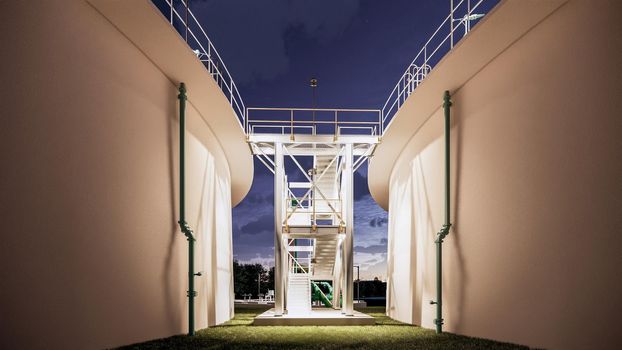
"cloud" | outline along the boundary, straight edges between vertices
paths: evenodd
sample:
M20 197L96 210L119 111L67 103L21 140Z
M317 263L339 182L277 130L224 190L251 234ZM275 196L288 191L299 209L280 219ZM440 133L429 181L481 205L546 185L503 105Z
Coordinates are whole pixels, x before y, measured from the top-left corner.
M387 251L387 245L385 244L386 245L381 245L361 246L355 246L354 248L355 252L366 253L375 254L386 253Z
M386 217L376 217L369 221L369 225L372 227L381 227L385 224L388 223L388 218Z
M354 251L358 253L380 254L386 254L387 252L387 242L388 242L386 238L382 238L379 240L379 244L373 244L365 246L356 246L354 247Z
M234 255L234 259L238 260L239 263L244 264L260 264L267 267L271 267L274 266L274 256L272 255L264 256L261 254L257 253L254 257L246 258L242 258L238 255Z
M340 37L356 15L359 9L359 2L355 0L344 0L336 2L328 0L302 1L292 1L276 3L252 0L229 0L227 1L203 1L194 3L191 10L204 26L231 72L235 72L234 80L240 85L252 86L261 81L270 81L287 72L290 68L290 58L287 51L291 40L296 40L298 35L303 35L323 45ZM329 5L332 11L325 11Z
M273 204L273 194L271 193L265 194L257 193L253 193L246 196L244 200L248 203L251 204Z
M241 234L255 235L267 232L271 232L274 231L274 216L271 214L265 214L258 217L258 218L240 226L239 231Z
M354 203L355 223L355 245L362 246L366 246L378 244L382 238L387 238L387 225L385 224L378 225L378 222L384 223L388 216L386 211L379 207L370 196L366 196ZM373 221L376 225L375 227L370 224Z
M382 280L386 280L386 261L387 253L369 253L355 252L354 260L356 265L360 265L361 279L364 280L368 280L377 277Z

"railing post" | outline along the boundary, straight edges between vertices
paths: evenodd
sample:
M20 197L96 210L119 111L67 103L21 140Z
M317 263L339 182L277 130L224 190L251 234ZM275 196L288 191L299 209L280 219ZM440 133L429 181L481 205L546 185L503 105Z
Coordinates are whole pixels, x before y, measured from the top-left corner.
M208 71L211 75L212 73L212 64L213 66L211 55L211 49L212 43L211 45L211 40L208 39L210 38L207 38L208 42L208 48L207 52L208 60Z
M246 110L244 112L244 129L247 136L249 135L248 122L248 108L246 108Z
M381 119L381 136L383 136L385 128L384 127L385 119L386 121L385 113L384 109L380 111Z
M382 128L382 111L379 110L378 113L378 128L379 136L382 137L382 135L384 132Z
M467 14L466 29L467 34L470 30L470 26L471 20L470 21L471 11L471 4L470 0L467 0Z
M335 134L334 138L335 142L338 138L338 113L336 109L334 112L334 134Z
M185 12L185 40L187 44L188 42L188 21L189 5L189 1L191 0L185 0L186 5Z
M173 11L174 7L174 0L171 0L170 5L170 24L173 25L173 19L174 9Z
M454 4L453 0L450 0L450 44L450 48L453 49L454 45L454 38L453 34L454 30Z
M294 112L293 108L290 112L290 118L291 122L290 127L290 140L294 141Z

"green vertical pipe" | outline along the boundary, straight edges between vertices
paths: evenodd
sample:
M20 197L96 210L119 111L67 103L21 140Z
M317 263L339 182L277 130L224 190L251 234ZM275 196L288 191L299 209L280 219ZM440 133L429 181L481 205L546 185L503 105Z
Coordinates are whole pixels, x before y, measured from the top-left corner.
M194 299L196 295L194 288L194 243L195 239L192 231L189 225L186 221L185 212L185 144L186 119L185 110L187 98L185 84L180 82L178 100L179 98L180 137L179 144L180 156L179 201L180 219L178 222L182 231L185 235L188 241L188 269L189 287L187 294L189 299L188 308L189 306L188 315L189 319L188 324L189 328L188 335L195 335L194 316Z
M185 125L186 121L185 112L185 107L187 98L185 84L181 83L179 87L179 93L178 97L179 101L179 129L180 133L179 137L180 165L179 169L180 173L179 186L179 195L180 225L186 224L185 219ZM182 233L184 229L182 226Z
M445 226L451 226L450 219L450 107L452 106L451 97L449 91L445 91L444 96L444 101L443 105L444 109L445 129L445 223L444 221ZM448 229L446 234L447 236Z
M445 91L443 101L445 129L444 127L445 149L445 216L444 223L435 240L436 246L436 265L437 290L436 301L431 303L436 304L436 318L434 321L437 333L442 333L443 318L442 317L442 246L443 240L448 234L451 226L450 219L450 133L450 107L452 106L451 97L449 91Z
M189 308L188 312L189 322L189 326L188 335L192 337L195 333L194 316L194 300L196 296L196 292L194 289L194 238L188 237L188 251L189 265L188 269L189 285L188 295L189 299Z
M436 245L436 277L437 281L436 286L437 290L436 301L436 317L434 320L436 327L436 333L442 333L443 318L442 317L442 242L439 238L435 241Z

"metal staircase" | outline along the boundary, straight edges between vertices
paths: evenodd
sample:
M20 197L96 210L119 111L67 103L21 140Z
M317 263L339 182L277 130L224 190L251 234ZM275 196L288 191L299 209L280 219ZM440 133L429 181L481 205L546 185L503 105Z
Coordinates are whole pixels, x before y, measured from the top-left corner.
M287 310L289 314L297 314L306 313L311 310L311 291L309 275L306 273L290 273L288 278L287 299Z
M353 315L353 174L373 153L380 140L379 132L381 119L380 110L348 110L262 108L247 110L247 138L254 155L274 174L275 210L275 315L307 313L311 311L311 281L329 281L333 290L333 300L327 304L349 315ZM296 111L315 113L313 122L304 116L297 120ZM353 118L354 112L368 115L367 121ZM280 118L270 119L270 113L279 114L290 116L285 120ZM262 118L256 120L251 116L252 111L263 112ZM340 113L349 113L348 117L340 121ZM322 119L322 113L327 113L331 120Z
M316 218L318 222L329 221L332 226L337 219L331 209L340 205L338 189L337 174L337 161L332 161L335 155L318 155L314 157L314 165L315 178L319 174L324 174L323 176L315 181L318 191L322 193L324 196L317 195L315 196L316 206Z
M316 280L331 280L334 273L335 261L337 257L337 251L339 240L338 234L329 235L318 237L314 240L314 247L312 257L313 271L312 277Z

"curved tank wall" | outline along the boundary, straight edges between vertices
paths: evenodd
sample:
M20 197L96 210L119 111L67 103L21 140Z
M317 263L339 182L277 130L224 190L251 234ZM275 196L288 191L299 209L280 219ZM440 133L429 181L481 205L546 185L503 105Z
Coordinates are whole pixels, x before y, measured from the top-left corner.
M445 89L452 91L452 220L454 226L444 245L443 291L446 331L546 348L563 349L614 348L619 341L616 327L622 293L620 248L622 155L622 99L622 24L618 17L622 10L620 1L563 1L541 13L539 18L507 41L505 46L482 61L480 56L520 20L521 12L554 2L505 1L437 66L397 115L400 130L410 130L402 146L379 148L369 170L373 195L381 202L386 201L389 210L388 269L388 315L405 322L434 329L435 307L428 303L435 298L435 236L443 222L443 137L442 96ZM379 177L388 154L395 154L392 172ZM459 79L461 69L473 72ZM481 60L480 67L470 67Z
M4 225L0 247L0 330L0 347L5 349L58 348L108 348L187 332L187 242L178 229L178 129L177 82L185 80L189 88L187 165L188 221L197 233L196 269L204 274L197 278L196 325L198 329L223 322L233 317L233 295L231 221L232 200L238 202L248 190L252 176L252 158L238 125L238 134L214 132L214 123L226 124L225 118L235 119L228 102L216 85L203 84L197 79L211 80L199 63L185 65L186 71L170 72L159 57L140 47L130 32L124 31L86 1L6 2L0 4L0 35L3 47L0 71L2 76L0 146L2 169L0 173L1 209ZM148 1L116 2L136 6L135 25L162 20L150 28L162 47L191 61L192 55L178 36ZM235 162L229 161L236 151Z

